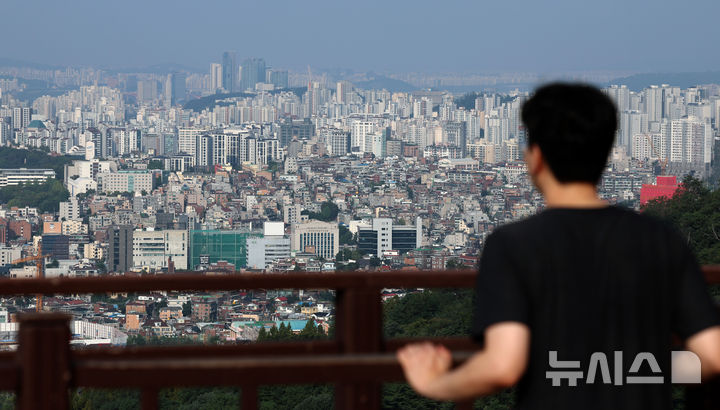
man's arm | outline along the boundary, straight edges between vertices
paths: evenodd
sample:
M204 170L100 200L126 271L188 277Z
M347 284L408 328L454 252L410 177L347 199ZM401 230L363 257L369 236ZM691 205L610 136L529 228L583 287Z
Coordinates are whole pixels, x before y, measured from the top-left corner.
M687 348L694 353L700 358L702 371L702 380L717 375L720 371L720 326L714 326L701 331L687 339L686 344Z
M529 352L530 330L526 325L519 322L501 322L488 327L485 333L485 348L472 356L469 360L454 370L450 370L451 360L450 352L442 346L434 346L428 343L409 345L398 351L398 358L410 385L420 394L435 400L462 400L492 393L516 384L524 373L527 366Z

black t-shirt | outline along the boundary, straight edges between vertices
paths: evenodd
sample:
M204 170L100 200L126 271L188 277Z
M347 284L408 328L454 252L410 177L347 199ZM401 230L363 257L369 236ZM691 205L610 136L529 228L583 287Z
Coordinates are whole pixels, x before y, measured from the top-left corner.
M488 237L482 255L476 289L476 307L473 335L480 342L487 327L498 322L515 321L527 324L531 331L530 354L527 370L517 387L517 407L524 409L658 409L671 407L670 386L671 335L676 334L683 339L720 322L718 312L711 299L698 265L684 241L675 231L655 219L616 207L591 209L549 209L525 220L500 227ZM663 377L661 384L658 379L637 379L637 377ZM632 372L633 361L640 366Z

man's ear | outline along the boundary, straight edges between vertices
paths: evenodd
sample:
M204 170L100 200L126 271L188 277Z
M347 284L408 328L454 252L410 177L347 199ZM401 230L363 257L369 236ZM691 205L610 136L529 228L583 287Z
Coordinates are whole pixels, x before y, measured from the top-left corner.
M538 144L533 144L527 146L525 154L528 172L529 176L535 176L539 174L544 166L544 160Z

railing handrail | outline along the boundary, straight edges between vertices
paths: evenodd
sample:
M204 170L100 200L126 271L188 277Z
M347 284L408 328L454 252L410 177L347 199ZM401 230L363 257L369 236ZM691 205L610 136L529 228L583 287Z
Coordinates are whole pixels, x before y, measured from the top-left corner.
M110 275L86 278L0 279L0 295L63 294L73 294L115 292L190 291L224 291L246 289L370 289L393 288L465 288L474 287L477 270L443 270L439 271L337 272L331 273L299 272L275 273L256 273L238 272L234 274L214 275L206 275L183 273L155 275ZM720 284L720 265L704 265L702 270L708 284Z
M0 295L61 294L74 294L108 292L195 291L225 291L245 289L352 289L410 288L473 287L475 278L476 270L464 270L452 271L441 271L342 272L326 273L304 272L272 273L254 273L238 272L233 274L215 275L208 275L181 273L154 275L109 275L85 278L74 278L12 279L0 280Z
M445 271L352 272L322 273L291 272L283 274L242 273L218 276L206 276L185 273L150 276L107 276L95 278L13 279L0 281L0 295L27 294L76 294L110 292L195 291L221 291L259 289L336 289L336 338L332 340L288 343L275 342L229 346L152 346L69 350L69 316L58 314L26 314L21 317L18 353L0 352L0 388L19 391L18 408L67 408L67 402L61 403L69 386L101 387L143 387L143 408L157 408L157 388L176 385L243 385L242 408L257 408L257 388L258 384L325 382L338 384L336 391L336 408L379 408L380 396L379 381L402 380L402 374L392 352L410 341L406 339L384 339L382 329L381 288L473 288L477 274L475 270ZM432 339L447 345L458 359L478 347L468 337ZM720 284L720 266L703 266L703 272L709 284ZM53 357L50 370L42 365ZM283 373L280 369L293 371Z

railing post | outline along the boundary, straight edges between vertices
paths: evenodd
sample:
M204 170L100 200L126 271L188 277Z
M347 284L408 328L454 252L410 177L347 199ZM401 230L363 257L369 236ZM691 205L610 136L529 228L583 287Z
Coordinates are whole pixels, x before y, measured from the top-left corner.
M22 410L39 409L53 409L64 410L69 408L69 389L71 378L69 354L70 331L69 326L70 316L56 313L31 313L19 316L18 352L17 356L21 370L19 391L17 398L17 408Z
M155 410L159 408L159 390L156 388L149 387L141 390L141 402L142 410Z
M241 398L240 402L242 410L256 410L259 406L258 399L258 386L254 385L243 385L240 390Z
M337 289L336 297L336 335L342 353L350 354L357 353L375 353L381 350L383 337L382 326L382 306L379 289L366 288ZM375 381L359 384L337 384L335 394L335 409L381 409L381 385Z

